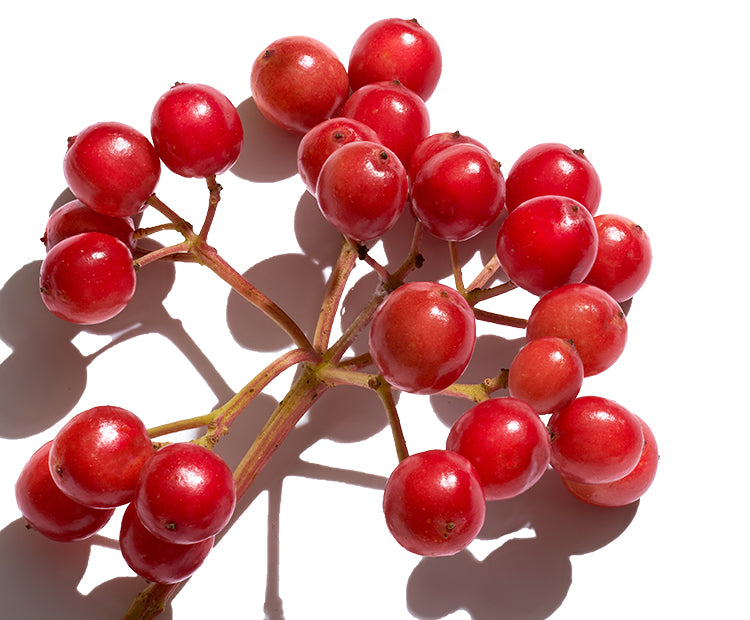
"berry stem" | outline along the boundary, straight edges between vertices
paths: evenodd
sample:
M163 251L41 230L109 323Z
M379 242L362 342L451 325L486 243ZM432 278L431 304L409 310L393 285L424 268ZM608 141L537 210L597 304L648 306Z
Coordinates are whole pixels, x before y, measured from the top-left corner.
M508 369L503 369L497 376L484 379L481 384L454 384L440 392L440 395L449 396L468 399L476 403L487 400L493 392L503 389L507 389L508 383Z
M481 301L489 299L513 290L518 287L512 282L509 281L489 288L478 288L470 289L465 295L467 301L472 307Z
M409 456L409 455L392 391L390 384L381 377L377 376L372 383L375 387L376 392L382 403L386 412L393 436L395 446L399 463Z
M349 242L345 240L342 245L341 250L328 282L327 287L313 339L313 347L318 351L323 352L328 346L333 324L348 279L356 264L357 254L355 250Z
M166 603L171 599L182 584L167 584L151 583L142 591L137 595L128 611L126 613L122 620L151 620L161 614L166 607Z
M526 329L527 323L527 319L508 316L490 312L475 308L474 309L475 317L479 320L499 325L514 327L522 329Z
M456 290L463 296L466 297L466 289L464 285L462 271L462 267L460 263L458 249L458 243L449 240L448 246Z
M468 292L473 290L483 288L487 283L495 274L500 268L500 263L497 254L494 254L492 258L486 263L482 270L470 284L467 288Z
M216 175L212 175L206 178L207 186L209 190L209 200L207 212L200 232L198 236L202 241L206 241L208 233L213 222L217 207L220 200L222 187L216 180Z

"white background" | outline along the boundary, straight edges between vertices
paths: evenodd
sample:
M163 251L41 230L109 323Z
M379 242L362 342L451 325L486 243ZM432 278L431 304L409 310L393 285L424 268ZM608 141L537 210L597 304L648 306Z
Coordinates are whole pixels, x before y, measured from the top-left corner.
M155 265L141 272L134 305L110 324L86 328L64 325L44 312L35 287L43 248L39 241L49 210L67 200L61 166L67 137L98 120L119 120L147 132L152 103L175 81L205 82L219 88L240 108L248 140L238 167L221 178L225 191L210 239L225 257L310 328L338 242L295 173L296 139L271 128L253 111L249 87L250 63L267 44L280 36L303 34L325 41L345 62L355 38L371 22L386 17L416 17L440 42L445 63L441 83L428 103L434 132L459 130L484 142L507 169L527 147L552 140L583 148L602 176L602 212L620 212L644 226L655 248L652 276L631 307L627 351L607 373L586 380L582 391L615 399L644 418L656 434L661 454L659 474L649 493L636 505L608 512L573 502L551 475L522 497L491 506L481 537L458 557L423 561L398 547L385 529L380 506L383 482L397 460L377 398L352 389L328 394L282 448L199 573L180 592L164 618L411 619L747 618L746 452L748 345L746 289L747 236L750 224L746 31L739 2L510 2L449 4L400 2L127 2L105 8L100 2L15 3L4 11L0 113L4 217L0 287L0 607L8 620L119 618L144 583L130 572L116 549L117 519L87 544L55 544L25 530L14 501L13 482L27 457L74 413L98 404L116 404L138 413L149 426L206 412L222 402L287 345L272 326L230 297L224 284L196 265ZM464 402L402 396L399 407L410 451L440 446ZM234 462L288 384L284 376L243 415L219 451ZM491 329L481 338L471 375L477 381L505 364L522 333ZM164 172L157 192L165 201L198 224L205 205L204 186ZM527 311L531 300L518 290L490 305L491 310ZM466 249L469 275L487 256L487 239ZM408 233L396 232L391 249L396 257ZM352 309L364 300L362 288L348 300ZM440 258L432 275L445 276Z

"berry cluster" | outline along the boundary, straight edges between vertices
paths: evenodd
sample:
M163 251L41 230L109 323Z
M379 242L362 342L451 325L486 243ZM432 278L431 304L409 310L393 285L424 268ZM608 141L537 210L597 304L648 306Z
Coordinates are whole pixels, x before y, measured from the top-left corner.
M30 527L55 540L76 541L95 533L124 505L119 546L129 567L155 584L137 602L164 600L199 567L245 492L282 440L325 389L351 384L378 393L391 425L399 463L388 476L383 499L384 521L398 543L419 556L455 555L476 537L485 521L486 503L515 497L532 487L550 467L574 496L597 506L622 506L640 498L654 479L658 457L656 442L646 422L616 402L599 396L579 396L585 378L603 372L619 359L627 340L626 304L645 282L651 263L651 243L642 228L620 214L598 214L602 190L599 176L584 152L551 142L530 147L505 174L489 149L479 140L454 131L432 133L427 103L441 76L442 56L436 40L415 20L393 19L372 23L354 43L347 68L324 43L300 35L275 40L258 54L251 67L250 88L259 111L272 123L299 137L298 174L326 220L342 234L341 252L331 275L314 334L308 335L279 307L223 260L207 240L222 190L216 179L238 160L245 136L236 108L220 91L202 84L176 84L158 99L151 114L151 140L122 123L98 122L69 139L62 170L75 199L50 216L43 239L47 252L40 272L40 291L46 307L59 318L81 324L104 322L122 311L134 294L138 270L157 260L188 260L208 267L250 303L268 315L288 336L294 346L249 381L232 399L214 411L147 430L134 414L115 406L100 406L76 415L27 462L15 486L18 505ZM448 432L444 446L409 455L392 390L425 395L440 393L472 402ZM213 449L247 405L274 377L297 365L297 378L233 473ZM507 368L477 385L459 383L475 352L478 320L524 329L526 341ZM155 195L162 164L176 175L207 180L208 211L198 231ZM335 341L331 337L342 296L356 261L367 263L381 280L368 303ZM374 259L367 244L377 243L407 212L415 217L414 233L402 263L390 271ZM495 242L496 254L467 286L457 254L461 243L487 233L493 223L500 223ZM446 243L453 268L453 284L414 277L425 261L419 249L426 234ZM478 308L479 304L515 289L538 298L528 318L509 317ZM146 252L137 242L165 229L182 235L178 243ZM205 428L205 434L194 441L154 442L157 437L192 428ZM162 214L168 222L151 228L137 227L147 206ZM350 354L359 335L366 334L367 352ZM130 612L142 618L145 607Z

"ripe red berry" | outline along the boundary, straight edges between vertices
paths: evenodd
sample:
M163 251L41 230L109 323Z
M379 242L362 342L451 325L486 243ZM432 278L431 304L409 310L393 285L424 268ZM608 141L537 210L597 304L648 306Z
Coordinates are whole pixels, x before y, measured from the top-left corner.
M551 448L551 466L563 477L572 481L590 484L605 484L622 478L635 469L643 451L644 434L639 419L626 408L611 400L596 396L584 396L578 398L565 408L553 413L548 422Z
M475 318L472 309L463 297L455 290L439 283L427 281L404 284L391 293L374 314L369 333L369 346L373 361L381 374L391 385L403 391L420 394L429 394L441 391L457 380L467 367L472 355L476 340Z
M441 239L451 241L463 241L471 238L483 231L498 217L503 208L505 197L505 181L498 162L484 149L464 142L441 150L425 161L413 181L411 192L413 212L431 234Z
M360 121L375 130L383 144L395 152L407 170L411 156L417 145L430 135L430 120L427 108L423 100L416 94L398 81L369 83L356 91L349 97L340 115Z
M596 229L592 215L578 201L562 196L542 196L526 201L513 210L503 222L497 236L496 249L499 262L510 280L518 286L536 295L543 295L553 289L568 284L581 282L587 275L596 258L597 244Z
M100 232L109 234L119 239L132 251L135 247L133 219L129 216L113 217L101 214L89 208L78 199L74 199L54 211L49 217L42 240L48 251L61 240L85 232Z
M619 358L625 347L627 339L627 324L625 315L618 303L604 291L591 285L581 283L566 285L551 291L542 297L533 307L528 319L526 334L527 339L532 340L547 336L554 336L567 340L572 340L581 359L584 369L584 376L591 376L602 372L611 366Z
M410 182L413 183L417 174L426 161L441 151L451 146L459 144L472 144L490 153L489 149L477 140L468 136L463 135L458 131L452 132L443 132L432 134L423 140L417 145L412 154L407 172Z
M70 322L80 324L94 324L103 322L119 314L127 305L134 295L136 284L136 278L132 255L128 247L118 239L108 234L97 232L86 232L62 240L49 251L43 260L40 271L40 290L44 304L56 316Z
M70 189L76 197L88 207L102 214L117 217L134 215L144 208L145 202L154 191L160 176L160 161L153 146L144 135L132 127L118 122L102 122L91 125L69 139L69 143L63 162L64 175Z
M537 412L524 402L509 396L482 401L464 413L453 425L447 439L446 448L463 455L472 463L482 483L486 499L491 500L507 499L521 494L535 484L547 470L550 460L550 451L548 433Z
M231 101L222 93L211 86L200 84L178 83L162 95L157 101L153 109L150 122L152 139L158 156L170 170L184 177L203 178L224 173L238 160L243 144L243 129L239 115Z
M236 504L236 491L232 472L222 458L211 450L190 442L181 442L168 445L158 450L142 467L136 488L134 502L140 521L157 538L176 544L189 544L198 542L215 535L225 527L232 515Z
M326 220L345 235L358 242L373 240L387 232L398 220L405 207L408 194L408 183L405 168L393 152L380 144L368 141L355 141L343 146L330 155L321 168L316 189L318 204Z
M251 72L251 89L253 98L259 110L269 121L290 132L305 133L324 120L338 116L349 94L349 81L345 67L329 47L312 38L303 36L292 36L279 39L270 44L254 61Z
M479 477L468 459L458 453L445 450L430 450L409 456L400 462L387 480L384 493L383 506L387 527L399 544L412 553L424 556L448 556L459 552L475 539L484 522L486 511L485 497Z
M372 142L379 142L379 138L376 132L365 124L350 118L336 117L319 123L304 135L299 144L297 154L298 171L309 192L314 195L320 170L328 157L337 149L351 142L366 140Z
M572 149L560 143L542 143L527 150L515 161L507 175L507 192L506 205L509 213L528 199L545 195L562 195L573 199L584 205L593 216L596 212L600 203L602 187L598 174L581 149Z
M416 93L425 101L432 95L438 83L442 70L442 55L438 44L433 35L426 30L414 19L387 18L371 24L357 39L352 48L348 65L348 73L353 91L367 84L383 81L398 80Z
M601 214L594 218L598 239L598 249L596 259L584 282L594 285L606 291L619 303L632 298L645 282L650 271L652 260L652 252L650 240L642 228L624 216L613 214Z
M213 536L193 544L178 544L167 542L156 537L140 522L134 505L130 504L124 511L119 536L119 548L127 564L135 573L152 582L166 584L178 583L188 578L201 566L213 547L215 538Z
M584 377L583 363L572 341L552 336L534 339L521 348L511 362L508 373L508 388L510 396L517 398L527 403L540 415L549 414L570 404L576 397L581 389Z
M132 500L141 467L155 452L144 423L133 413L119 407L109 406L97 406L75 415L58 432L53 441L49 458L50 473L61 491L79 503L98 508L108 508L126 504Z
M608 483L590 484L573 481L563 477L562 481L565 487L576 497L587 503L598 506L609 507L623 506L634 502L644 495L655 479L659 458L658 445L651 429L643 420L639 418L644 436L644 443L640 458L635 468L624 477Z
M71 499L60 490L50 474L49 455L52 441L48 441L34 453L21 470L15 486L15 494L18 507L31 528L36 530L46 537L56 541L67 542L82 540L91 536L104 527L114 513L114 509L98 509L83 505Z

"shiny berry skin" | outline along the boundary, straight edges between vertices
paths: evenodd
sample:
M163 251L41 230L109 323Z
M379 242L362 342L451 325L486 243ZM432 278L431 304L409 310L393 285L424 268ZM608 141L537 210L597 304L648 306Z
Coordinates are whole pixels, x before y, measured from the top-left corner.
M639 418L644 436L644 444L640 458L635 468L625 476L612 482L599 484L587 484L562 478L563 485L577 498L591 505L606 507L616 507L631 504L644 495L654 481L658 466L659 456L658 447L653 432L643 420Z
M136 276L130 249L118 239L108 234L97 232L86 232L62 240L49 251L43 260L40 271L40 290L44 304L55 315L69 322L80 324L94 324L103 322L119 314L127 305L134 295L136 284Z
M609 483L622 478L634 470L643 452L644 436L639 418L624 407L612 400L596 396L583 396L576 399L568 406L552 414L547 425L550 436L551 454L551 466L563 477L571 481L593 484Z
M497 236L496 249L499 262L510 280L523 289L540 296L555 288L568 284L581 282L587 275L596 258L597 246L596 229L592 215L578 201L562 196L541 196L524 202L511 212L503 222Z
M152 111L150 123L152 140L158 156L169 169L182 177L204 178L220 174L228 170L238 159L242 148L244 135L240 117L232 102L221 92L209 85L190 83L178 83L163 94L157 101Z
M441 151L451 146L462 144L472 144L490 153L489 149L476 139L464 135L457 131L452 132L443 132L432 134L420 142L415 148L410 159L409 166L407 171L410 183L412 184L417 174L426 161Z
M532 340L522 347L511 362L508 373L508 388L510 396L517 398L527 403L540 415L548 414L566 406L576 398L582 386L584 375L583 363L572 341L550 336Z
M213 536L193 544L177 544L164 541L154 536L139 520L134 505L130 504L124 511L119 536L119 547L125 561L135 573L152 582L164 584L178 583L190 577L203 563L213 547L215 538Z
M140 521L156 537L175 544L188 544L195 543L215 535L226 526L233 513L236 502L236 491L232 472L222 458L211 450L190 442L179 442L162 447L142 467L136 488L134 502Z
M602 188L598 174L581 149L572 149L560 143L542 143L528 149L513 164L507 175L507 191L506 206L509 213L528 199L545 195L562 195L573 199L584 205L592 215L595 215L600 203Z
M352 90L356 90L367 84L383 81L398 80L416 93L425 101L432 95L438 83L442 70L442 55L435 37L421 26L416 19L387 18L376 22L367 27L355 42L352 48L348 64L348 72Z
M60 490L50 474L49 461L49 453L52 443L51 439L37 450L22 468L15 486L15 494L18 507L30 527L50 539L61 542L70 542L82 540L93 535L106 525L114 513L114 509L98 509L83 505L71 499Z
M58 432L53 441L49 457L50 472L58 488L75 501L96 508L110 508L126 504L132 500L141 467L155 451L143 421L130 411L115 406L97 406L75 415Z
M134 231L134 222L130 216L116 217L107 216L92 210L77 199L74 199L54 211L50 216L46 225L42 241L48 251L63 239L85 232L100 232L112 235L121 240L132 252L135 248Z
M299 175L310 193L314 195L316 191L317 181L321 169L329 155L339 148L351 142L364 140L379 143L379 138L376 132L365 124L350 118L337 117L323 121L314 127L303 136L299 144L297 154L297 162Z
M336 229L355 241L364 242L375 239L389 230L398 220L405 207L408 194L408 184L405 168L393 152L380 144L368 141L355 141L343 146L330 155L321 168L316 189L317 200L322 214Z
M100 122L89 126L68 140L68 147L63 162L63 172L68 185L73 194L88 207L100 213L115 217L132 216L145 208L145 202L154 191L160 177L161 163L151 142L141 133L132 127L118 122Z
M329 47L313 38L302 36L290 36L276 40L260 53L253 63L251 71L251 88L253 99L262 115L274 124L290 132L303 134L324 120L338 116L349 94L349 80L345 67Z
M441 150L428 159L422 166L414 179L411 189L412 208L414 214L429 232L440 239L450 241L462 241L472 238L487 228L498 217L504 206L505 194L505 181L498 162L484 149L472 144L457 144Z
M446 442L446 449L462 454L471 462L478 474L488 501L507 499L521 494L535 484L547 470L550 460L550 450L547 430L539 415L527 404L510 396L482 401L464 413L452 426Z
M645 282L651 269L652 259L652 250L649 238L641 227L622 215L612 214L600 214L594 218L598 239L598 251L595 261L584 282L594 285L606 291L619 303L632 298Z
M384 145L394 151L407 170L411 156L417 145L430 135L430 116L424 101L416 94L398 81L385 81L365 85L351 95L342 109L341 115L360 121L374 129Z
M614 364L624 350L627 339L627 324L625 315L618 303L604 291L591 285L580 283L567 285L553 290L542 297L533 307L528 319L526 334L528 341L551 335L573 342L584 366L584 376L588 377L602 372Z
M453 289L441 284L427 281L406 283L395 290L389 295L374 314L369 333L369 348L373 361L381 375L393 386L402 391L419 394L429 394L441 391L456 381L467 367L472 355L476 340L475 318L472 309L463 297Z
M459 552L474 540L483 525L486 513L486 503L481 483L475 469L466 457L454 452L436 449L414 454L402 460L388 478L384 491L383 508L387 527L398 543L410 552L424 556L448 556Z

